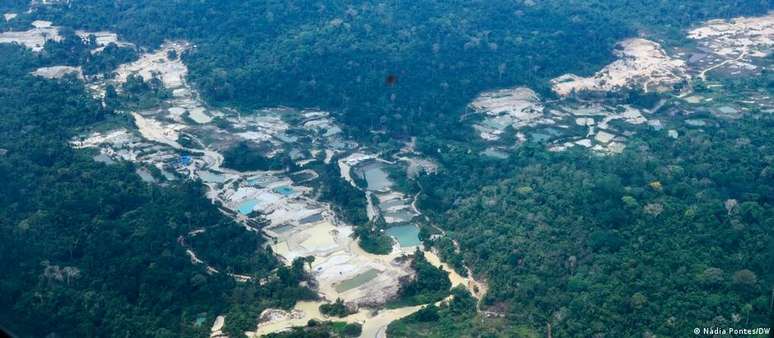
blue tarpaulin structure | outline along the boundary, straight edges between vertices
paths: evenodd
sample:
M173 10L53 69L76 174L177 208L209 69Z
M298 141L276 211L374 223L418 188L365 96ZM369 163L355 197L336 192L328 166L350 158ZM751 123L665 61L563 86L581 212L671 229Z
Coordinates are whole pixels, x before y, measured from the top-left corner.
M190 164L192 160L192 158L188 155L182 155L180 158L180 164L186 166Z

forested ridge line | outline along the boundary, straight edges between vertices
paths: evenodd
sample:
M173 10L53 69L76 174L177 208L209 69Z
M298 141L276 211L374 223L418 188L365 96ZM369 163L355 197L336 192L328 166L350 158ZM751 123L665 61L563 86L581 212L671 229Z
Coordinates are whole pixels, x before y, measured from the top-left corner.
M162 187L143 182L135 173L135 167L128 163L105 164L94 161L89 153L72 149L68 142L78 133L101 123L127 124L123 117L105 110L74 77L53 81L28 75L40 60L21 47L2 44L0 49L0 132L0 242L0 263L4 268L4 276L0 284L0 324L19 337L41 337L53 334L66 337L88 336L177 337L207 336L216 315L227 314L231 317L225 331L235 336L255 326L254 315L267 307L291 307L297 299L313 297L312 291L298 287L299 280L305 277L301 269L284 267L273 255L262 248L262 239L226 218L206 198L198 182L183 181ZM214 235L197 238L201 247L197 252L205 258L217 258L224 270L235 271L249 263L252 275L264 276L278 267L282 277L260 287L255 283L238 283L224 274L208 274L202 265L194 265L176 240L179 236L200 228L210 229ZM229 257L223 257L222 246L240 248L241 252L226 252Z

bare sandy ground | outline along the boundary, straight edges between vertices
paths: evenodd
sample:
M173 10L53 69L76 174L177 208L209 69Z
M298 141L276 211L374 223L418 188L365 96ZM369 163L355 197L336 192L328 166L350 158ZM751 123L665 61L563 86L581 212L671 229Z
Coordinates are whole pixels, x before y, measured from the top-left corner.
M382 256L365 253L351 236L353 230L351 226L340 223L329 206L305 195L306 190L287 181L286 172L240 172L221 167L223 158L213 145L196 137L190 131L198 128L196 124L178 119L184 112L203 105L193 89L186 84L187 67L178 59L168 59L167 54L171 49L181 54L189 45L184 42L167 42L160 50L142 55L140 60L119 67L114 83L121 84L132 74L137 74L148 80L157 76L168 89L173 90L173 97L164 103L163 108L140 112L130 112L140 136L125 130L105 134L95 133L91 137L73 142L74 147L102 147L112 155L123 152L118 159L139 160L138 152L153 154L148 148L160 155L155 157L142 157L159 165L179 160L174 151L184 150L193 154L193 163L177 171L187 171L194 179L206 172L224 177L224 183L210 182L208 196L232 211L237 204L249 198L255 198L266 204L262 210L270 213L266 215L272 226L290 225L291 230L275 234L278 240L271 247L289 262L296 257L315 256L311 271L317 282L320 295L328 302L340 298L354 304L378 307L397 293L400 279L412 274L407 261L395 261L402 253L399 249L388 255ZM319 303L300 303L285 316L275 309L276 320L270 320L258 326L258 332L272 332L294 326L303 326L311 318L319 318ZM262 137L260 133L270 135L283 132L288 126L259 114L228 119L234 126L244 130L238 138ZM364 323L364 332L383 332L390 321L415 312L420 307L384 310L375 315L369 310L363 310L348 320ZM330 118L314 112L308 112L303 126L311 133L321 134L325 137L333 137L340 132ZM348 177L350 166L373 156L357 153L339 162L343 176ZM247 178L268 174L278 180L266 186L248 188L244 185ZM288 185L300 195L260 200L261 194L279 195L272 190L280 185ZM350 288L337 289L341 284L367 272L376 272L376 276L364 283ZM182 145L179 140L185 134L205 149L192 149ZM304 224L299 222L300 217L322 212L322 221ZM206 259L198 257L191 249L188 254L195 264L207 264ZM467 280L453 273L454 285L469 284ZM432 164L416 162L424 166L434 170ZM240 222L246 218L238 213L235 217ZM210 273L219 273L217 269L207 266ZM135 152L132 147L136 144L143 145ZM245 276L231 275L242 281ZM213 333L221 330L216 324ZM210 132L216 127L207 127Z
M119 47L134 47L134 45L126 42L120 41L118 35L115 33L107 31L90 32L81 30L78 30L74 33L86 42L92 35L95 37L96 47L90 51L93 54L101 52L107 46L112 43Z
M34 52L39 52L43 50L45 44L47 40L61 41L62 37L60 36L58 27L52 26L51 22L39 20L33 22L33 28L26 31L12 31L0 33L0 43L17 43L29 48Z
M501 135L507 126L512 126L516 129L541 123L546 123L544 113L544 108L542 103L535 92L528 88L524 87L514 87L516 88L503 89L489 92L485 92L480 95L470 104L470 108L479 113L485 114L488 123L482 124L477 124L475 127L481 137L486 140L492 141L500 139Z
M708 51L715 55L705 67L698 72L698 77L705 81L707 73L714 70L727 67L739 69L756 70L757 66L751 63L754 58L763 58L769 54L774 43L774 12L770 12L768 15L759 17L741 17L730 20L711 20L688 32L688 38L696 40L703 51Z
M125 83L129 75L134 74L141 76L146 81L150 80L154 77L158 77L167 89L174 90L185 86L185 79L188 71L187 67L180 58L173 60L169 60L167 56L168 52L175 50L180 56L189 46L186 42L167 42L157 52L143 54L138 61L127 64L120 65L115 72L116 74L115 82L119 84Z
M626 39L619 43L619 48L615 52L618 59L590 77L582 77L572 74L566 74L552 80L553 89L558 95L567 96L574 92L591 91L612 91L628 87L641 87L645 92L657 90L678 82L684 79L686 69L684 61L670 57L658 43L640 38Z
M770 12L768 15L757 17L741 17L730 20L711 20L704 23L703 25L688 32L688 37L691 39L702 41L705 46L710 47L714 53L728 57L733 57L738 55L745 50L752 56L765 56L764 50L770 48L774 43L774 12Z
M213 338L227 337L227 336L223 334L222 330L224 326L225 322L225 316L220 315L222 316L217 316L216 319L211 328L211 332L210 337Z
M80 79L84 79L82 71L80 67L64 66L52 66L50 67L45 67L39 68L32 73L33 75L42 77L50 79L54 79L61 78L69 74L74 74Z
M143 137L149 140L172 146L173 148L180 149L184 148L177 142L179 136L179 131L184 128L184 126L178 125L165 125L160 122L153 119L144 117L138 113L132 113L136 126Z
M373 312L370 310L361 310L356 313L343 318L330 318L323 315L319 312L319 306L324 302L299 302L292 311L270 310L264 311L261 316L261 320L266 320L266 324L259 326L256 331L246 332L247 337L260 337L267 334L287 330L293 327L305 327L309 320L313 319L321 321L330 320L351 323L361 323L363 330L360 337L366 337L370 338L381 337L386 337L385 332L388 325L392 322L407 316L421 309L423 305L417 306L406 307L395 309L389 309Z
M515 130L517 143L525 142L530 136L520 130L526 127L552 126L553 133L561 134L573 125L589 128L586 137L580 138L576 136L549 144L548 149L552 151L562 151L577 146L587 148L599 154L608 155L621 153L625 149L627 137L633 132L613 127L610 123L616 119L632 125L646 124L661 129L661 121L648 119L649 111L641 111L625 105L607 106L602 99L594 101L587 107L576 108L571 94L585 92L612 92L626 88L640 89L646 92L662 92L672 90L672 85L685 81L689 89L693 79L707 80L707 73L721 69L728 70L730 74L738 74L744 71L755 71L761 67L753 61L770 55L774 42L774 11L760 17L741 17L730 20L710 20L687 32L687 37L696 41L698 47L688 47L674 56L670 55L656 42L641 38L634 38L621 41L614 52L618 59L589 77L566 74L552 80L552 89L563 98L546 108L538 97L529 88L515 88L484 92L470 104L471 109L484 116L484 120L473 126L484 140L495 142L501 139L502 134L509 126ZM699 103L702 98L691 96L691 90L684 90L680 96L693 103ZM558 109L569 114L557 113ZM569 123L568 119L574 119L574 123ZM657 106L663 105L664 99Z

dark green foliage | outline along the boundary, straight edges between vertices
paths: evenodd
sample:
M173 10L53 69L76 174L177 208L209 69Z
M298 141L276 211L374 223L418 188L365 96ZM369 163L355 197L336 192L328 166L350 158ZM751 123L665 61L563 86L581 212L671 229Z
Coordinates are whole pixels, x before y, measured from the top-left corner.
M91 50L97 47L93 34L85 40L75 34L72 29L65 27L60 30L62 41L49 41L45 44L43 53L40 55L39 59L42 65L61 65L82 66L83 73L86 75L104 74L109 75L118 65L136 60L138 57L138 53L134 48L124 47L119 47L113 43L109 44L96 53L92 53Z
M484 306L507 315L512 323L527 323L544 336L546 323L551 323L554 336L587 336L610 331L625 336L640 335L645 329L659 335L691 335L674 330L715 325L731 320L728 313L749 313L750 326L765 326L769 321L773 258L771 247L774 222L774 182L771 178L774 154L774 119L768 115L753 119L718 121L719 127L684 132L676 142L657 132L643 131L621 156L599 157L578 150L556 154L529 145L521 146L509 160L491 161L467 153L465 145L432 143L421 147L443 149L440 156L445 172L420 178L426 193L419 206L459 241L465 260L490 285Z
M126 82L121 86L122 90L121 94L116 94L115 98L111 93L111 100L115 99L117 102L115 103L116 107L135 110L151 108L159 105L163 99L170 97L169 91L164 87L160 79L155 77L147 81L140 75L130 74L127 78Z
M208 252L207 260L209 264L218 269L234 273L251 275L256 274L262 276L266 275L277 266L276 259L262 248L263 240L259 234L247 231L243 227L235 226L231 221L206 228L205 232L192 237L187 240L195 252Z
M448 277L449 273L432 265L425 259L424 255L421 251L417 250L414 254L411 266L416 272L416 276L411 280L402 284L399 293L399 298L392 303L391 306L398 306L426 304L440 300L447 296L451 287L451 283Z
M588 246L594 251L601 251L605 250L613 252L617 251L619 248L625 244L621 238L615 232L609 231L601 230L593 232L589 235Z
M448 264L459 274L464 277L468 275L467 269L465 269L464 260L461 254L456 249L452 240L447 237L440 237L439 239L432 242L432 244L438 251L440 257Z
M204 197L202 187L192 182L183 182L164 188L142 182L134 172L134 166L124 163L107 166L93 161L87 152L74 150L66 143L79 132L106 118L106 114L79 83L72 80L50 81L29 76L33 63L29 53L15 46L0 46L0 117L0 216L0 265L5 269L0 288L0 324L22 337L40 337L52 334L65 337L110 336L155 337L191 337L208 335L208 325L193 326L198 313L206 313L205 323L212 323L216 314L227 312L230 307L240 305L248 318L254 318L267 306L291 307L297 299L310 297L310 290L298 288L299 274L292 274L281 283L271 282L261 286L251 282L238 284L225 274L207 274L202 265L193 265L177 239L195 229L213 227L212 237L252 249L228 258L204 237L197 241L199 256L205 260L213 259L224 270L245 266L240 260L263 264L251 271L266 273L278 264L271 255L261 249L258 240L221 214ZM246 242L240 238L240 233L248 236Z
M267 338L328 338L333 337L330 332L326 331L321 327L316 326L314 327L294 328L288 332L276 333L271 334L264 336Z
M361 325L357 323L353 323L351 324L347 324L342 330L342 334L346 337L357 337L361 335L362 329L362 325Z
M387 172L389 180L393 184L391 189L403 192L403 193L413 195L417 193L419 188L414 180L410 179L406 173L406 167L401 165L385 165L381 167ZM390 156L389 154L384 154L385 157Z
M478 93L487 89L525 84L547 94L547 80L567 72L589 74L612 59L611 51L615 42L643 31L653 31L671 38L680 38L679 29L704 19L766 12L768 5L760 1L691 0L666 2L605 0L587 1L482 1L466 4L439 0L415 2L366 2L355 4L347 1L331 0L314 5L294 2L239 1L233 0L183 3L158 0L116 3L111 0L96 0L42 8L41 12L59 23L73 27L116 31L130 41L153 47L168 39L189 39L198 47L183 57L191 69L190 78L210 103L250 108L283 105L299 107L316 107L341 113L352 134L370 138L372 129L386 129L393 135L428 135L440 128L452 139L465 139L466 129L456 127L459 114Z
M44 49L40 58L42 63L51 65L60 64L75 66L82 64L85 59L90 58L89 45L76 35L72 29L64 29L59 33L62 37L61 41L49 41L44 45Z
M345 317L352 313L340 298L337 298L335 302L331 304L324 304L320 305L319 309L321 313L327 316L341 317Z
M202 144L188 135L186 134L182 134L184 135L180 135L177 141L181 145L186 148L195 149L203 149L203 148Z
M639 90L630 90L618 95L626 97L626 103L630 104L630 105L644 109L650 109L657 105L657 103L663 98L657 93L644 93Z
M436 321L440 318L438 314L438 307L432 304L422 308L422 309L413 314L409 320L412 320L420 322L431 322Z
M369 253L381 255L389 254L392 250L393 242L392 238L386 235L379 230L375 230L368 226L360 226L356 228L354 233L358 240L360 247L365 251Z
M411 315L390 324L387 331L389 337L436 337L440 338L447 337L496 337L511 338L538 337L537 333L516 323L509 323L503 319L481 318L476 313L476 301L465 288L460 286L452 290L453 299L449 302L438 305L428 305Z
M476 309L476 299L472 297L468 290L461 286L456 286L458 287L453 288L451 293L453 297L449 305L449 310L452 314L457 315L463 315L467 314L474 313Z
M348 223L356 226L354 235L358 238L359 244L366 252L383 255L391 252L393 244L393 239L380 231L383 221L381 220L375 225L368 220L366 200L364 192L354 187L342 178L337 163L339 157L334 157L329 164L321 164L314 168L321 174L318 180L320 195L320 200L331 203L336 212ZM360 184L365 185L365 182L356 182ZM353 179L358 179L356 175Z
M253 312L241 306L232 307L229 312L224 315L227 317L222 331L231 337L238 337L243 336L245 331L251 331L255 330L256 324L256 320Z
M347 223L360 226L365 226L368 222L366 200L364 193L351 185L341 177L337 163L338 158L334 157L329 165L324 164L314 169L320 174L319 181L320 199L331 203L338 213Z
M27 6L29 6L29 1L23 0L8 0L1 3L0 4L0 10L7 11L22 11L26 10Z
M283 285L291 286L295 286L300 281L306 279L305 265L306 265L305 258L298 257L293 260L290 267L284 266L280 266L278 269L277 275L280 281Z
M764 13L771 8L767 1L749 0L617 1L439 1L359 3L335 0L314 4L292 1L72 1L66 6L44 6L24 15L29 1L0 1L0 9L20 12L20 17L9 22L0 19L0 29L27 29L33 15L73 28L116 31L129 40L151 48L168 39L188 39L198 47L180 57L190 66L190 81L210 104L249 108L282 105L323 108L337 113L351 135L389 147L410 135L420 136L420 151L437 156L444 170L440 175L422 176L421 207L462 246L459 254L447 240L435 245L456 270L466 263L491 286L483 307L502 313L506 319L482 320L473 311L474 301L457 293L449 305L430 307L390 328L391 336L546 336L546 324L552 324L554 336L592 336L596 334L686 336L682 328L724 326L736 312L752 326L770 324L770 290L774 275L772 134L774 123L770 117L721 124L721 128L690 132L675 142L645 130L637 136L644 140L616 158L595 158L579 152L553 154L536 145L521 146L507 161L481 159L468 127L460 127L459 117L470 100L484 90L526 84L548 98L547 80L565 72L588 75L610 60L614 42L646 31L671 43L683 38L682 29L704 19ZM303 260L277 268L275 280L267 285L239 284L221 274L209 275L191 263L176 240L197 228L215 228L205 237L189 239L203 257L224 270L265 274L277 265L253 237L246 237L203 198L200 186L185 182L162 188L140 182L129 165L102 166L66 145L73 135L117 108L138 109L155 105L167 95L157 80L130 79L121 95L109 87L104 110L71 77L55 83L27 76L34 67L60 64L81 65L86 74L104 73L137 56L134 50L109 46L101 53L90 54L93 41L82 41L65 28L62 42L51 43L39 54L0 44L0 227L0 261L6 272L0 284L0 321L24 336L43 336L53 332L61 336L206 336L209 330L190 325L197 313L229 313L225 330L237 337L266 306L291 306L297 299L312 298L314 293L297 285L306 277ZM333 163L322 174L320 193L346 221L356 225L360 243L371 252L389 252L392 241L367 221L363 193L341 180ZM441 299L449 292L447 275L416 257L417 279L404 285L401 301L416 304ZM320 323L277 336L342 336L347 325ZM277 166L271 160L235 152L226 163L243 168ZM638 106L652 106L658 96L631 93L621 99ZM754 86L772 89L769 74ZM742 88L747 84L724 80L725 88ZM723 204L733 198L739 204L727 211ZM234 247L219 248L213 243L224 240ZM657 180L664 189L650 187Z
M101 51L94 54L90 53L88 58L83 63L83 72L87 75L91 75L109 73L115 69L118 65L130 62L135 60L138 58L138 54L135 49L126 47L118 47L115 43L111 43L106 46Z
M260 150L246 142L241 142L223 152L224 160L224 166L233 169L241 171L270 170L281 170L286 168L291 165L291 161L287 157L279 158L267 158Z
M358 337L362 331L362 325L355 323L350 324L339 322L332 322L328 321L324 322L320 322L315 320L310 320L306 327L298 327L286 332L269 334L269 335L264 336L268 338L325 338Z

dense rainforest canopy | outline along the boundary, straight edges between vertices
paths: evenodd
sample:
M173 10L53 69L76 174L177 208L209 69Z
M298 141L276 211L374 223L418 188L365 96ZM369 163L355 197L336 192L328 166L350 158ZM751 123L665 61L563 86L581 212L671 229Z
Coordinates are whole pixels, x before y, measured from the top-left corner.
M90 1L70 1L67 6L40 7L40 13L58 24L86 29L115 31L129 41L154 49L164 40L185 39L195 42L196 48L183 57L191 69L190 77L210 103L246 107L278 106L318 107L343 114L352 134L364 136L371 130L388 129L396 135L423 135L439 126L461 137L460 129L453 127L461 110L482 90L526 84L548 95L547 80L564 73L589 74L611 60L610 52L617 41L643 31L671 38L681 37L679 30L701 20L762 13L768 9L768 2L756 0L631 1L611 0L579 1L371 1L213 1L185 2L150 0L135 1L94 0ZM22 20L12 25L25 25Z
M770 320L771 281L774 262L774 161L774 149L771 142L774 119L767 117L759 120L731 122L710 130L691 132L676 142L654 132L620 156L599 158L580 152L545 154L542 149L523 147L508 160L479 161L453 145L427 144L447 150L441 157L449 170L445 174L424 177L423 209L437 212L435 218L461 243L465 260L489 278L490 289L485 303L507 315L511 323L530 323L539 328L551 323L555 334L563 336L586 336L613 331L632 337L646 331L665 336L675 335L675 329L692 328L695 324L732 323L734 314L743 315L743 321L764 324ZM476 179L467 175L476 171Z
M105 119L115 119L87 94L82 83L73 78L55 82L28 75L38 61L28 52L18 47L2 44L0 50L0 125L0 242L0 263L4 268L4 276L0 285L0 322L9 331L23 337L55 334L66 337L84 336L146 336L150 337L197 336L205 334L217 314L229 312L236 318L244 311L253 313L269 306L290 306L299 298L314 296L309 291L298 287L299 274L261 286L256 283L238 283L223 274L207 274L202 266L193 265L178 241L180 237L195 229L204 228L210 230L192 243L200 254L219 269L263 277L276 268L283 269L272 254L262 249L260 237L245 230L223 215L204 197L202 188L193 181L161 187L142 182L131 164L107 165L93 161L89 154L72 149L68 142L77 132ZM254 325L250 319L247 325L232 332L239 332ZM115 123L127 123L119 118Z
M390 326L389 336L496 337L583 336L687 336L696 325L770 326L774 255L774 120L769 116L722 121L713 127L693 129L674 140L644 127L621 156L601 157L577 150L554 154L531 142L517 148L508 159L490 159L478 154L486 146L458 121L473 97L485 90L526 84L551 100L547 80L566 72L589 75L611 60L616 41L646 33L667 45L683 40L683 29L702 20L764 13L771 8L769 1L688 0L684 1L595 0L591 1L245 1L73 0L65 5L39 7L36 16L73 29L109 30L149 51L170 39L188 39L196 47L180 56L190 68L189 79L209 104L247 110L265 106L320 107L343 121L346 133L385 153L394 152L410 136L418 136L417 148L441 164L439 173L403 183L419 194L419 208L449 236L437 240L425 227L421 237L463 276L463 262L490 287L480 304L463 288L454 288L450 303L429 306ZM0 229L0 263L5 269L0 291L0 323L21 336L207 336L215 315L227 314L226 332L234 337L255 327L257 314L267 307L288 308L298 300L314 298L314 293L298 284L307 278L300 262L284 267L264 245L263 238L235 224L206 199L201 183L182 180L161 185L143 183L130 163L96 163L89 152L73 150L67 141L96 125L131 126L129 120L112 109L143 107L168 94L156 84L132 78L119 98L114 88L101 106L74 77L48 81L28 74L37 67L61 64L82 65L86 74L108 74L116 65L134 59L140 51L112 46L95 55L68 30L60 43L49 43L38 55L17 46L0 44ZM318 192L348 223L367 224L363 193L339 178L336 164L311 164L321 176ZM446 275L419 257L412 263L420 277L403 285L398 303L414 305L439 300L448 294ZM290 165L284 160L239 156L252 150L238 143L227 155L225 166L240 169L278 169ZM315 322L277 337L358 336L360 326ZM182 240L217 269L255 277L241 284L223 274L207 274L202 266L192 264ZM358 234L377 251L390 249L377 232L361 227ZM772 92L771 73L741 84ZM32 19L21 15L16 21L0 21L0 30L27 28ZM2 1L0 11L26 12L29 1ZM187 233L204 227L205 235L187 239Z

